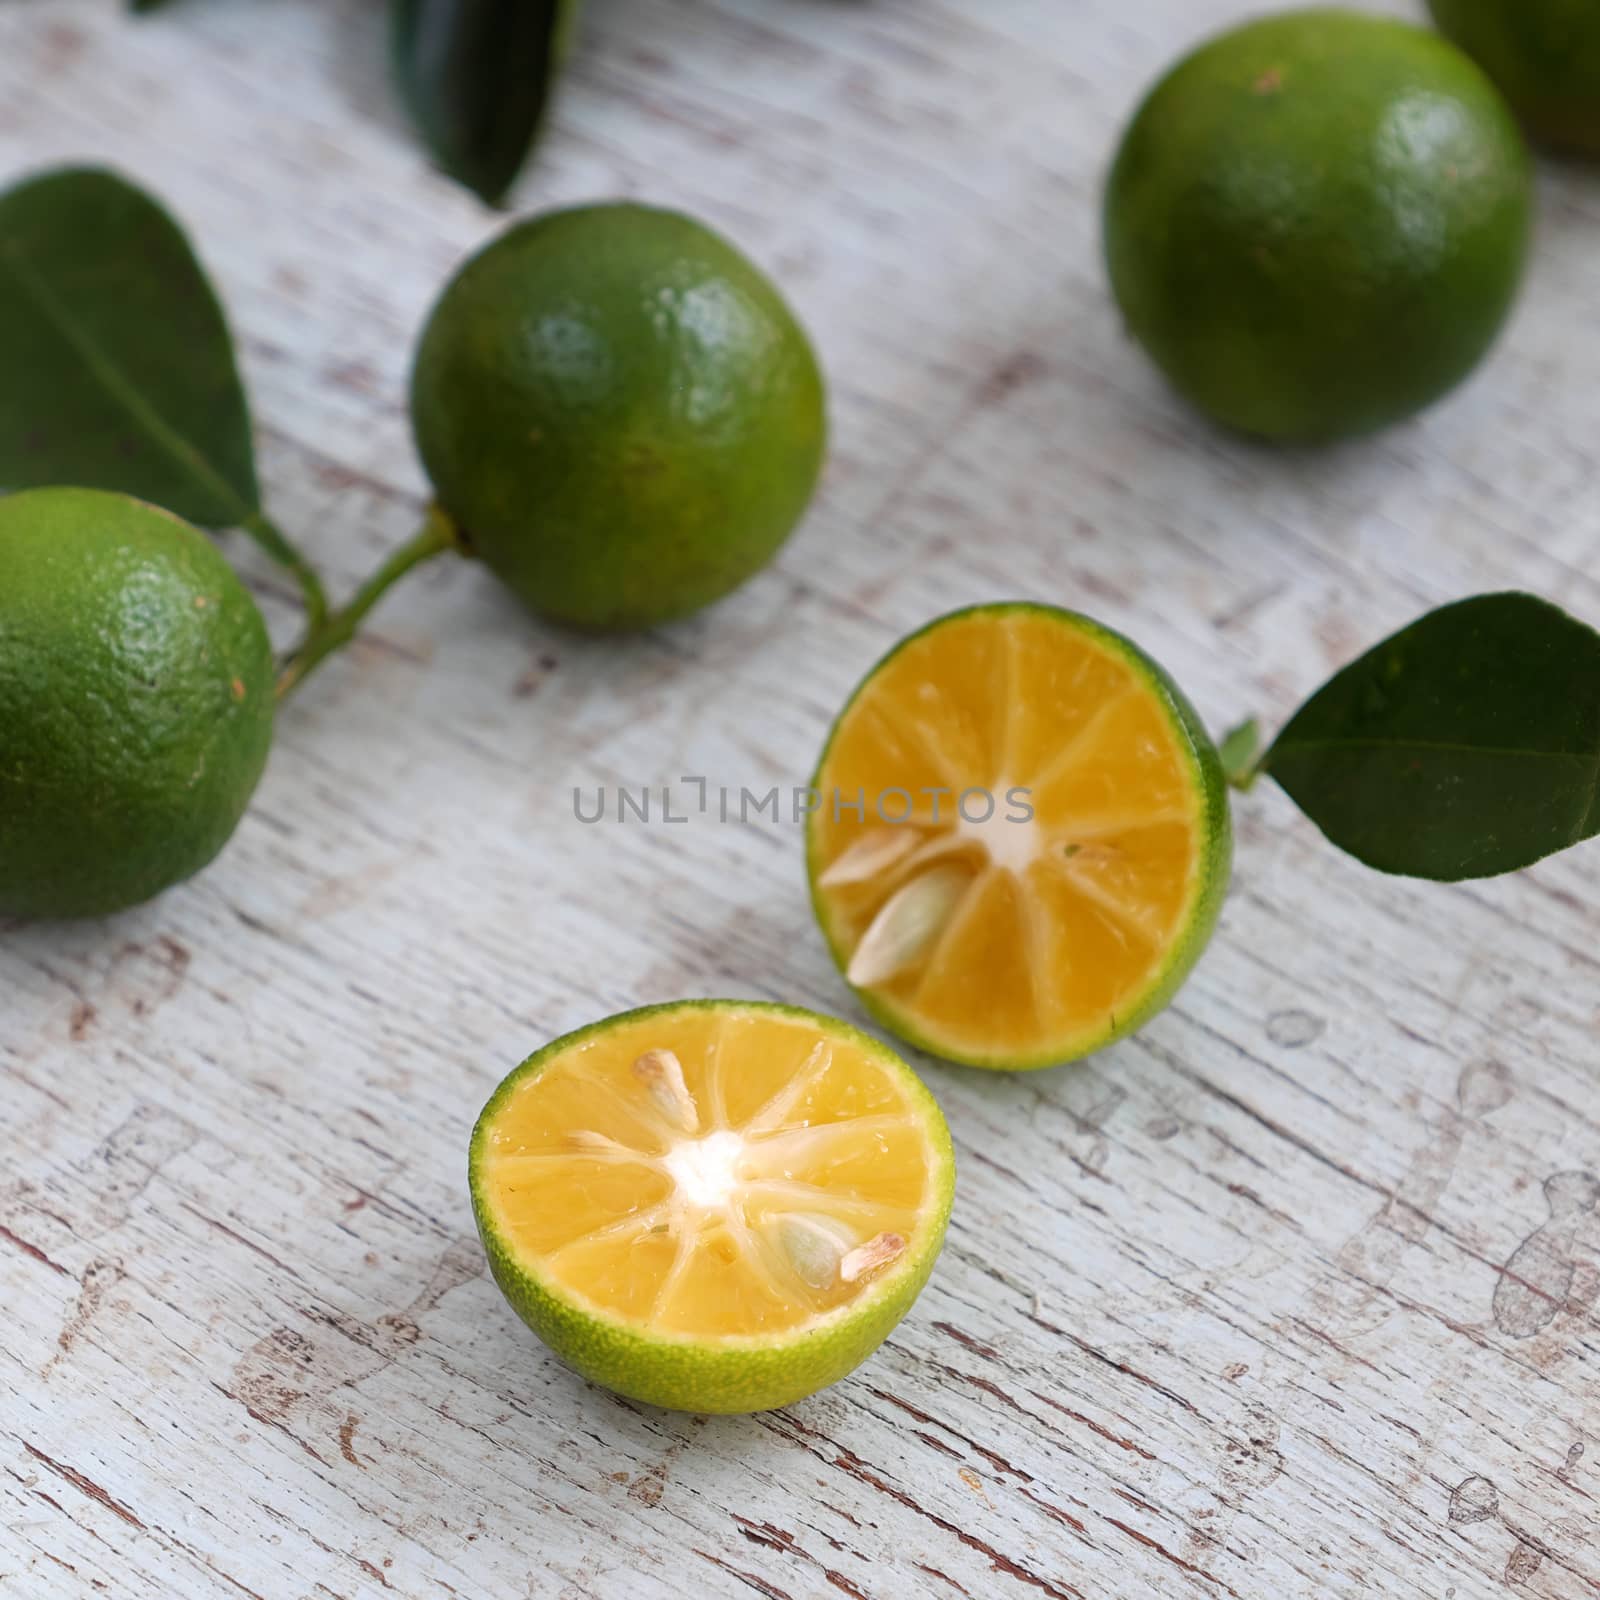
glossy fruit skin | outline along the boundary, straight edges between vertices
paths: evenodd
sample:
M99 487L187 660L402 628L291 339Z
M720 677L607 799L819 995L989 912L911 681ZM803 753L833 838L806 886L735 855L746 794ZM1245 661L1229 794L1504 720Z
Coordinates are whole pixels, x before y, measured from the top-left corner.
M1430 10L1440 30L1476 60L1495 81L1532 135L1552 148L1600 160L1600 8L1590 0L1428 0Z
M273 735L273 657L265 626L252 598L212 543L187 522L143 502L100 490L38 489L0 499L0 916L41 920L105 915L141 903L205 867L230 839L264 768Z
M908 1067L881 1042L839 1020L790 1006L750 1001L689 1000L644 1007L599 1021L554 1040L514 1069L492 1095L474 1127L469 1154L469 1181L475 1218L494 1279L517 1314L546 1345L583 1376L615 1392L660 1408L706 1414L741 1414L790 1405L847 1376L881 1345L926 1285L939 1254L954 1197L955 1158L946 1123L936 1101ZM655 1013L666 1015L688 1008L761 1012L802 1020L832 1035L846 1038L902 1071L908 1092L922 1108L935 1143L933 1174L940 1196L925 1248L903 1258L874 1281L857 1302L803 1332L771 1339L731 1337L713 1343L675 1336L645 1336L611 1316L590 1313L556 1293L509 1251L493 1223L480 1172L495 1113L522 1080L541 1071L552 1059L609 1027Z
M411 409L418 448L441 505L460 527L466 544L533 610L564 623L599 630L640 628L685 615L727 594L772 559L810 503L827 443L823 380L806 336L773 284L727 242L687 216L630 204L607 204L551 213L517 224L466 264L446 288L422 335L412 376Z
M1162 704L1187 755L1207 849L1201 885L1183 939L1175 943L1157 977L1139 1004L1117 1019L1117 1024L1065 1054L1021 1055L957 1051L925 1036L913 1018L871 990L849 985L857 1001L872 1019L899 1039L932 1056L964 1066L997 1071L1033 1071L1066 1064L1111 1045L1137 1031L1172 1001L1209 944L1233 874L1233 836L1228 784L1217 749L1197 711L1166 671L1127 637L1080 613L1034 601L984 603L943 614L905 637L875 663L852 692L832 724L809 786L816 795L829 791L828 766L834 743L852 706L881 670L904 650L933 631L959 619L1021 611L1057 618L1063 625L1091 636L1130 664ZM832 959L847 984L851 952L834 921L819 882L826 865L820 850L819 811L807 816L806 871L813 912Z
M1316 442L1371 431L1417 412L1464 380L1487 351L1510 311L1521 279L1531 224L1531 171L1525 143L1500 94L1473 63L1439 35L1389 19L1334 9L1313 9L1268 17L1219 36L1179 63L1151 91L1126 131L1107 184L1104 215L1106 255L1113 291L1131 332L1185 397L1226 426L1269 439Z

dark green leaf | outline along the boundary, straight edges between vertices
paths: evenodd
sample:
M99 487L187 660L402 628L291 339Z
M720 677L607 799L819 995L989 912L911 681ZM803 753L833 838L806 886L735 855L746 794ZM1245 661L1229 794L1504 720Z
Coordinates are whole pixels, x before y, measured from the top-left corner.
M45 174L0 195L0 468L0 490L57 484L123 490L213 528L247 522L260 511L249 414L222 308L182 232L156 202L116 176L103 171L73 169Z
M1522 867L1600 832L1600 635L1547 602L1523 593L1480 596L1439 609L1388 639L1332 679L1298 711L1268 753L1264 767L1335 844L1382 871L1439 880L1486 877Z
M167 2L166 0L128 0L129 9L135 12L148 12Z
M577 10L577 0L393 0L392 28L395 71L402 94L430 150L445 172L492 204L499 204L520 171L541 126Z

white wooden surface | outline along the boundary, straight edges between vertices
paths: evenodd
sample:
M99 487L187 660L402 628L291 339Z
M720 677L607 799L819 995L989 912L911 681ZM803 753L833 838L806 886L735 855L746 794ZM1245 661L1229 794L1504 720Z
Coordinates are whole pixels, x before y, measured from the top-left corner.
M1181 409L1119 333L1097 265L1097 187L1118 126L1142 86L1187 42L1247 9L1239 0L592 0L579 55L521 208L624 192L682 205L719 224L779 275L815 332L832 376L836 447L822 502L774 571L693 623L626 643L574 640L531 622L466 564L434 567L386 605L368 638L293 705L256 807L223 860L199 881L111 924L1 932L0 1595L35 1597L764 1597L1587 1596L1600 1591L1596 1059L1600 848L1503 882L1433 889L1385 881L1336 856L1271 788L1238 802L1238 878L1211 952L1176 1004L1139 1037L1080 1067L1014 1079L925 1065L958 1142L961 1195L937 1277L890 1344L851 1381L779 1415L710 1421L648 1412L585 1386L530 1340L482 1272L462 1181L468 1126L502 1072L555 1032L631 1004L703 992L761 995L850 1012L806 909L798 831L787 824L579 827L572 784L803 783L831 713L864 667L899 634L958 602L1023 594L1071 602L1130 632L1169 666L1217 727L1251 709L1277 720L1329 670L1429 604L1488 586L1528 586L1600 621L1598 177L1546 170L1540 247L1515 325L1477 382L1413 426L1324 454L1272 454L1215 434ZM0 178L63 159L109 159L163 193L192 229L231 306L256 404L270 503L346 587L415 524L422 500L402 402L411 337L447 270L500 223L425 169L385 90L380 0L184 0L137 26L107 0L0 0ZM230 543L287 635L288 590L247 548Z

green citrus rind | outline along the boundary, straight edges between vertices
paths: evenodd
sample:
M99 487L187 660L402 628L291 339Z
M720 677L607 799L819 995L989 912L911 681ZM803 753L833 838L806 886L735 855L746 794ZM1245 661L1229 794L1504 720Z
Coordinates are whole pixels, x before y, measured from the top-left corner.
M232 836L264 769L274 732L274 661L261 613L229 564L201 532L169 512L120 494L90 489L44 488L0 498L0 916L46 919L104 916L144 902L209 865Z
M765 1002L714 999L667 1002L616 1014L564 1035L535 1052L502 1081L479 1115L469 1146L469 1184L475 1218L495 1281L523 1321L559 1357L584 1377L620 1395L666 1409L700 1413L735 1414L785 1407L839 1381L869 1357L896 1326L926 1284L939 1254L954 1194L954 1152L942 1113L933 1097L904 1061L882 1042L843 1021L795 1007ZM615 1026L651 1016L666 1018L686 1010L712 1010L773 1015L801 1022L823 1034L848 1041L891 1070L924 1128L936 1201L904 1256L871 1280L857 1297L795 1334L774 1337L726 1336L714 1340L646 1333L597 1307L579 1303L570 1290L546 1280L507 1243L496 1224L483 1173L488 1137L497 1112L517 1086L571 1049Z
M1496 83L1531 134L1552 149L1591 159L1600 159L1600 11L1591 0L1427 0L1438 29L1475 59Z
M1201 838L1206 841L1200 875L1182 931L1149 983L1113 1027L1092 1029L1053 1042L1047 1049L1025 1055L958 1048L929 1035L914 1016L870 990L850 986L859 1004L882 1027L920 1051L955 1064L988 1070L1032 1071L1064 1064L1109 1046L1139 1029L1172 1000L1202 954L1214 930L1231 875L1232 833L1227 781L1217 750L1197 712L1163 668L1128 638L1082 614L1038 601L980 603L944 614L899 641L862 678L832 724L812 779L812 791L821 793L833 743L850 710L878 673L905 649L947 623L972 617L1027 613L1055 618L1106 648L1130 665L1165 711L1185 759L1199 807ZM825 865L819 858L818 811L812 812L807 825L806 868L812 907L832 959L845 977L852 954L832 921L818 882Z
M636 204L608 203L554 211L519 222L466 262L443 290L419 338L411 381L411 419L419 453L440 503L462 532L464 542L533 612L594 632L638 629L686 616L728 594L774 558L811 503L828 439L825 388L813 345L777 286L731 243L689 216Z
M1262 17L1211 38L1168 70L1141 102L1121 140L1104 192L1104 249L1111 287L1128 329L1178 392L1224 427L1276 441L1315 443L1366 433L1411 416L1455 388L1477 367L1505 325L1522 279L1534 210L1531 164L1521 131L1499 92L1475 63L1441 35L1396 19L1320 6Z

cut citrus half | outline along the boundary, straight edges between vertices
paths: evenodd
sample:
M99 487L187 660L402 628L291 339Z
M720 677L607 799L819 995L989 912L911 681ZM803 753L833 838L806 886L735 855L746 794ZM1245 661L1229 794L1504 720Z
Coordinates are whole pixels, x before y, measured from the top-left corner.
M533 1331L579 1372L614 1391L654 1405L697 1412L744 1412L787 1405L845 1376L880 1345L925 1284L943 1239L953 1193L954 1159L943 1114L915 1074L887 1047L843 1022L788 1007L743 1001L684 1001L624 1013L555 1040L508 1075L487 1104L471 1138L470 1179L475 1214L496 1281Z
M978 606L942 617L902 642L866 676L833 727L813 783L819 798L808 824L808 866L814 905L831 952L865 1007L895 1034L937 1056L982 1068L1034 1068L1074 1059L1129 1033L1168 1001L1203 949L1215 922L1231 866L1231 835L1225 780L1216 751L1194 711L1165 673L1128 640L1076 613L1035 603Z

